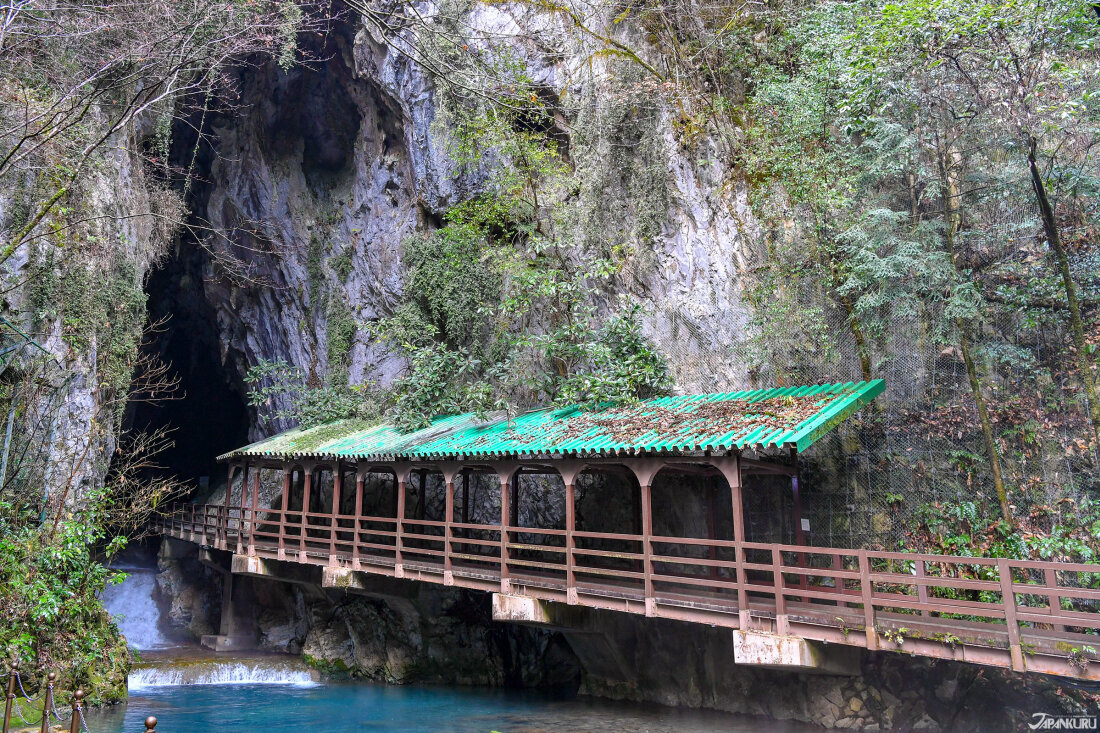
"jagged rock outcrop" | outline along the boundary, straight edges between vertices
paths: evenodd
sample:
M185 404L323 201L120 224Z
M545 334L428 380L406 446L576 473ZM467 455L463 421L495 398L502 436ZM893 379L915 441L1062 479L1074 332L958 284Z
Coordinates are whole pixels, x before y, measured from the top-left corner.
M364 325L392 313L403 289L401 242L410 235L434 227L446 209L476 193L482 184L479 171L460 167L448 158L447 134L430 76L353 20L332 37L322 62L284 72L272 64L240 73L240 113L220 116L211 130L213 148L200 211L214 228L230 235L208 241L203 283L197 283L216 312L224 366L240 377L261 359L283 358L321 379L333 369L347 371L352 382L392 379L402 367L374 343ZM730 351L748 316L741 298L741 274L751 258L756 231L745 191L719 143L702 136L689 149L678 140L670 111L655 115L646 132L659 156L660 197L654 193L655 236L626 257L619 287L646 305L645 329L669 355L679 386L686 390L720 389L743 384L747 375ZM585 78L569 75L585 56L555 56L546 46L517 47L532 76L555 94L566 91L579 98L603 92L586 86L610 83L610 69ZM559 48L571 48L567 33L532 11L477 5L468 20L473 27L532 28ZM333 353L331 334L350 325L355 334L350 353ZM597 190L630 189L631 180L592 181ZM255 438L281 426L254 420Z
M844 677L822 674L801 674L741 666L732 662L730 631L679 622L598 611L585 631L601 633L617 652L626 675L611 677L586 672L581 685L581 693L616 699L657 702L666 705L710 708L782 720L804 721L832 729L875 731L928 731L996 733L1027 728L1034 713L1041 711L1052 715L1090 715L1089 698L1057 684L1055 680L973 665L888 653L863 653L860 676Z
M581 671L575 656L559 634L516 626L492 624L488 595L409 582L401 597L366 597L309 584L234 576L234 600L247 599L245 605L233 609L236 617L252 625L258 648L270 652L299 655L327 674L395 683L426 682L473 685L576 688ZM157 590L167 605L166 631L194 638L218 632L221 610L220 576L198 565L193 557L172 556L162 550Z

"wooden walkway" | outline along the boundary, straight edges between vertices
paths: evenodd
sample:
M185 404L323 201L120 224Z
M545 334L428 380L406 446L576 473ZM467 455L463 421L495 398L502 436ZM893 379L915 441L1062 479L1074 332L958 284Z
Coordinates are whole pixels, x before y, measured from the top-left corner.
M752 629L883 651L893 651L1033 672L1100 681L1100 590L1090 587L1100 575L1100 565L971 558L674 537L572 531L382 517L338 515L186 504L159 521L159 531L166 536L243 555L354 571L731 628Z

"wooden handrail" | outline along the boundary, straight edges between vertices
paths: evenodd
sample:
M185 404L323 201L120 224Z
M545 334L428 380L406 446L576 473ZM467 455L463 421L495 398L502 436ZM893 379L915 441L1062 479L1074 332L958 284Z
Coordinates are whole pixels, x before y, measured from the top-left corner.
M827 620L861 615L868 648L878 648L878 616L899 614L915 623L949 628L964 616L997 631L1013 653L1012 667L1026 666L1022 629L1038 623L1051 633L1073 634L1075 629L1100 630L1100 608L1080 605L1100 601L1100 589L1070 586L1075 573L1100 573L1100 566L1079 563L952 556L705 539L462 522L271 509L230 509L217 505L181 505L156 521L163 533L232 551L247 546L249 553L282 557L289 536L300 561L372 568L414 563L420 579L452 583L466 572L473 578L499 578L502 589L536 587L568 589L571 603L585 603L588 594L601 596L596 606L626 591L644 599L647 614L674 600L686 609L701 604L733 614L760 611L773 615L779 628L792 619L818 615Z

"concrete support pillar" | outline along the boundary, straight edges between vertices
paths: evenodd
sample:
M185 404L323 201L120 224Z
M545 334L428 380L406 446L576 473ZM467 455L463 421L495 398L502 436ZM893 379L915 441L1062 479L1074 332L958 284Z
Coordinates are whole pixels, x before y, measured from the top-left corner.
M734 660L736 664L807 673L814 673L845 676L857 676L861 673L860 653L857 648L834 644L826 645L822 643L783 634L773 634L749 630L740 629L733 631Z
M223 576L221 614L218 634L201 636L200 645L216 651L234 651L252 649L256 646L257 636L253 617L255 608L251 602L249 582L245 579L237 578L225 567L215 567Z

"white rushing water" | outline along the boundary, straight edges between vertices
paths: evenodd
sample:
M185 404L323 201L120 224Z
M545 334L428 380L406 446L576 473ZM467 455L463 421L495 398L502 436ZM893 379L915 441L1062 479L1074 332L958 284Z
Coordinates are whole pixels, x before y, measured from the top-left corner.
M167 648L174 645L161 633L158 627L161 612L153 598L155 587L155 570L148 568L125 569L129 576L122 584L107 587L102 594L103 605L115 619L130 646L139 650L147 650Z
M128 680L130 690L187 685L280 685L311 686L316 684L315 673L303 665L289 661L258 658L259 659L162 662L152 666L139 667L131 671Z

